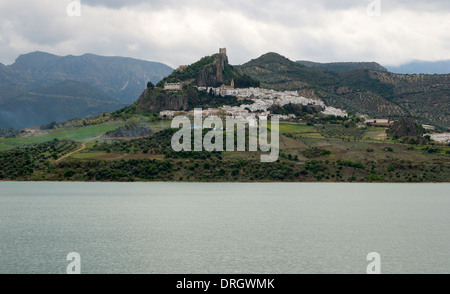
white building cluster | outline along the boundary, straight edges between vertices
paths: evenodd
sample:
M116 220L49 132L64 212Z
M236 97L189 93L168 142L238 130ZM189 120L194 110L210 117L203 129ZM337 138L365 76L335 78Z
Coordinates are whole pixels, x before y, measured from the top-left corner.
M431 139L438 142L445 143L450 143L450 133L436 133L438 134L434 134L430 135Z
M202 87L204 88L197 88L201 91L213 92L217 96L234 96L253 100L254 104L250 105L241 105L238 110L240 111L248 109L252 112L267 112L270 107L274 105L284 106L288 104L301 105L312 105L324 107L326 109L321 112L327 115L332 115L344 117L348 116L347 111L326 106L323 100L306 98L301 96L295 91L279 91L257 88L232 89L214 88L210 87L208 88Z
M325 109L321 112L327 115L332 115L344 117L348 116L346 111L332 107L326 106L323 100L306 98L300 95L295 91L279 91L256 88L235 89L231 86L217 88L209 87L198 87L198 91L206 91L214 93L217 96L233 96L252 100L255 103L248 105L245 104L233 107L229 106L224 106L217 109L212 109L204 110L204 115L219 115L219 113L225 114L232 117L245 119L257 117L266 117L271 115L269 108L274 105L283 106L290 104L299 105L308 105L319 106ZM278 119L285 120L295 118L295 115L277 115ZM175 112L164 111L159 114L166 117L172 117Z
M339 117L347 117L348 115L346 111L332 107L326 106L324 111L322 111L323 114L328 115L333 115Z
M213 92L217 96L223 96L221 97L230 96L234 96L242 98L263 99L291 98L303 98L302 103L312 104L314 105L319 102L323 103L322 101L313 99L309 99L302 97L300 97L296 91L286 91L282 92L280 91L272 90L257 88L249 88L235 89L219 87L220 88L207 87L199 87L198 90L203 91Z
M181 83L166 83L164 86L164 90L174 91L178 91L182 89L182 87Z

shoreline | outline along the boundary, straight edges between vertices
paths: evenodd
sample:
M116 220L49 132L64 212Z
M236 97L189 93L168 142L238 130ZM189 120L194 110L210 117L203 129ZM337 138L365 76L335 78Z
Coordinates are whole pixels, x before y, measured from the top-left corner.
M0 184L3 183L81 183L89 184L92 183L107 183L122 184L145 183L154 183L177 184L374 184L408 184L412 185L423 184L450 184L450 182L356 182L358 181L352 182L295 182L291 181L281 182L270 181L250 182L243 181L229 182L225 181L221 182L208 181L202 182L194 181L190 182L176 181L124 181L120 182L116 181L88 181L90 182L82 181L22 181L0 180Z

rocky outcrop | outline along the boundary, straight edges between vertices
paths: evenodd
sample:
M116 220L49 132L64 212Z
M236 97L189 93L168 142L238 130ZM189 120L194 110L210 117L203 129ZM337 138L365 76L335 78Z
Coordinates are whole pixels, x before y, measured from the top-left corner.
M422 126L418 125L415 121L409 118L403 118L398 121L394 123L394 125L390 127L388 131L387 130L388 135L396 139L401 138L409 137L413 137L424 134L425 131Z
M180 69L175 71L156 85L157 88L164 88L166 83L181 83L182 86L189 86L189 85L201 87L218 87L224 84L229 86L233 80L237 88L260 87L260 82L251 78L250 76L240 73L234 66L230 65L225 50L221 50L218 54L204 57L189 66L185 66Z
M170 110L179 111L188 109L188 95L182 92L176 93L154 89L155 90L146 89L140 97L137 102L137 106L141 109L147 112L159 112L165 110Z
M214 55L215 59L214 63L206 66L201 70L200 70L197 78L194 83L198 86L209 87L215 87L226 82L224 75L225 68L228 64L228 59L227 55L223 54L218 54Z
M167 91L160 88L148 89L143 93L135 105L137 113L148 112L154 113L166 110L173 111L189 111L195 108L216 108L224 105L235 106L241 105L243 101L239 101L236 97L226 97L216 96L206 92L207 91L198 91L197 88L191 85L185 85L181 91Z

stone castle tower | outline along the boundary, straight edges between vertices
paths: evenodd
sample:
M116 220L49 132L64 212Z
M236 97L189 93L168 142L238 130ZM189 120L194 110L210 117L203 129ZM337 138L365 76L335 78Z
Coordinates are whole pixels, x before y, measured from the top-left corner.
M219 54L222 54L226 55L227 53L227 52L226 48L219 48Z

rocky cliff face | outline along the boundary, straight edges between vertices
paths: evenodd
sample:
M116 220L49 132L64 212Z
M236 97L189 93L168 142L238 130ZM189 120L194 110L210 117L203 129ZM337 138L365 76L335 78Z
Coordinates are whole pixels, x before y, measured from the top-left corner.
M197 78L194 83L198 86L208 87L212 87L217 86L226 82L223 73L227 64L228 66L228 59L227 55L223 54L218 54L214 55L216 59L214 63L207 66L200 70Z
M165 110L170 110L179 111L188 109L188 97L186 94L182 93L174 95L169 92L154 90L146 89L140 97L137 102L138 107L148 112L159 112Z

